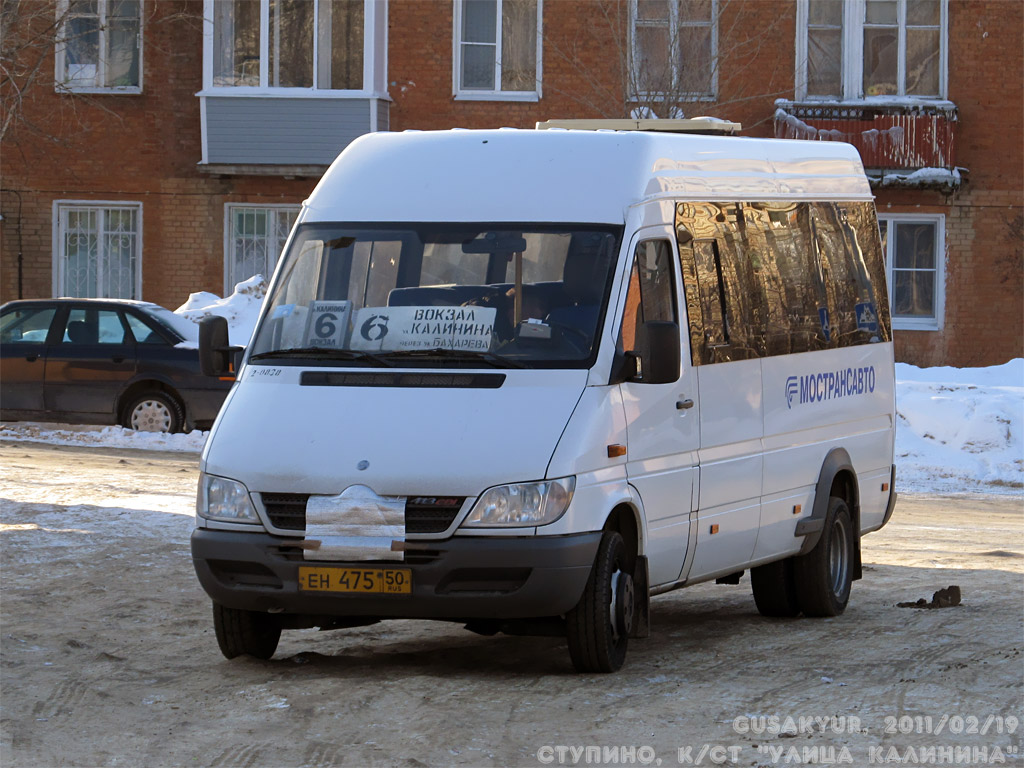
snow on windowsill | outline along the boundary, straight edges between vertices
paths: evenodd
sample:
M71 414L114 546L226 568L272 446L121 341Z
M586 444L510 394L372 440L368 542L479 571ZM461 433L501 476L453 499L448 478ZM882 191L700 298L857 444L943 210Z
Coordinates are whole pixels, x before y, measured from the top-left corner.
M962 184L962 178L959 167L952 169L932 167L927 167L910 172L896 171L882 171L875 174L869 172L869 181L873 187L890 188L907 188L936 187L952 189L958 189Z
M941 99L905 96L872 96L859 99L824 98L806 97L802 99L776 99L774 103L777 108L799 107L804 108L819 106L843 109L861 108L868 107L898 108L914 111L920 110L951 113L957 110L956 104L948 99Z

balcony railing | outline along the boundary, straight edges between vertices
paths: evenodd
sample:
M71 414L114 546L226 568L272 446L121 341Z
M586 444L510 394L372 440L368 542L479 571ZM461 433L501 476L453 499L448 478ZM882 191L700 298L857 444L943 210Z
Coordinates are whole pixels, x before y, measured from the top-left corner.
M952 172L956 169L955 147L957 112L955 105L921 106L794 102L781 100L776 102L775 133L776 138L788 138L847 142L858 148L866 170L910 172L922 169L946 169Z

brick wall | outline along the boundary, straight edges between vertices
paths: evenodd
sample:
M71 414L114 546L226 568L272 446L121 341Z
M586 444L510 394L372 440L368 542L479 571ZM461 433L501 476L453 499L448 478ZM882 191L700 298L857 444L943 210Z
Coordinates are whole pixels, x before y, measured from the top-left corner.
M250 177L211 177L200 173L201 139L198 91L202 85L201 1L162 0L145 4L144 33L143 94L72 96L53 92L53 56L42 65L43 81L26 94L25 119L43 131L17 126L4 142L0 234L0 301L18 298L17 253L22 253L23 272L20 295L26 298L51 296L53 292L53 204L55 200L96 200L141 202L143 207L142 298L175 308L196 290L224 293L224 213L225 203L298 204L307 197L317 180Z
M394 102L391 108L391 130L417 129L531 127L538 121L560 118L627 118L630 106L622 94L627 62L626 3L619 0L547 0L543 9L542 98L533 103L457 100L453 95L453 7L450 0L391 0L389 4L389 89ZM795 22L795 5L789 0L746 2L723 2L719 28L719 49L723 62L719 76L719 100L682 104L686 116L709 114L743 123L751 135L769 135L775 97L792 96Z
M949 97L958 106L957 161L966 171L962 188L948 197L921 190L879 193L878 212L946 214L945 293L945 317L942 331L895 332L897 359L921 365L981 366L1001 363L1024 354L1024 123L1020 117L1024 96L1024 55L1021 41L1024 34L1024 3L950 0Z

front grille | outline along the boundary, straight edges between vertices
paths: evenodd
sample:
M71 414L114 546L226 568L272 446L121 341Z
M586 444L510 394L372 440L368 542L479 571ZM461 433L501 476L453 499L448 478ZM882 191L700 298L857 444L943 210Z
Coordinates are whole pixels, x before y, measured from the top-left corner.
M272 525L278 529L303 531L305 527L305 510L309 494L287 493L262 493L261 496L266 513Z
M405 520L407 533L419 534L444 532L448 529L456 517L464 502L464 497L408 497L406 503Z
M447 530L455 519L465 500L465 497L408 497L406 501L405 517L406 533L415 534L441 533ZM309 494L287 493L265 493L261 494L263 505L270 522L277 529L286 530L305 531L305 509Z

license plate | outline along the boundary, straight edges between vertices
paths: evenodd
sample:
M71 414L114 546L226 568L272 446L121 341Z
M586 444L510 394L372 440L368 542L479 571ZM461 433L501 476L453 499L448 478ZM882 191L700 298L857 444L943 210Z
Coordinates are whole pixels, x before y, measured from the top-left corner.
M388 568L321 567L299 566L298 581L300 590L311 591L364 594L407 595L412 593L412 569Z

